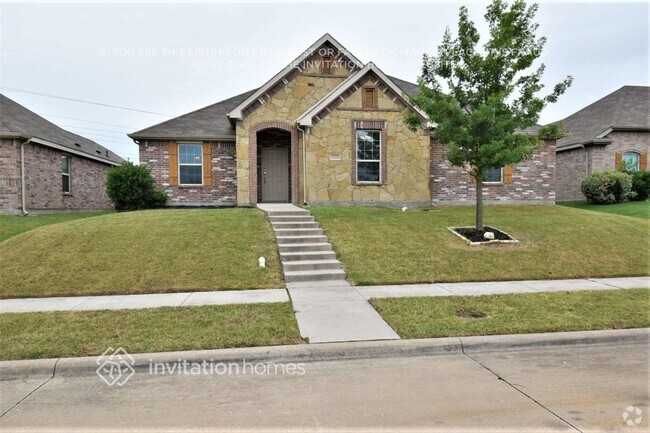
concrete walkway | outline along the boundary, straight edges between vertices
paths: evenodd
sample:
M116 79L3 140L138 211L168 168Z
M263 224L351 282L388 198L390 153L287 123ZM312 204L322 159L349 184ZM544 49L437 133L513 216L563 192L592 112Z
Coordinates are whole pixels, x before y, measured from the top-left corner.
M242 290L174 293L130 295L63 297L11 299L0 300L0 313L14 313L25 312L102 310L138 309L149 308L191 306L236 304L288 302L289 298L286 291L282 289L261 289L259 290Z
M365 299L345 279L345 273L325 235L308 211L291 204L260 204L257 206L266 213L272 223L278 244L284 276L294 309L301 336L311 343L320 343L400 339L397 334Z
M330 281L306 283L289 283L288 286L294 305L308 299L323 301L324 294L314 294L314 289L333 297L332 302L344 300L352 301L362 299L394 297L435 296L457 296L503 294L508 293L534 293L556 291L595 290L608 290L642 288L650 288L650 277L624 277L618 278L552 280L420 284L369 286L351 286L344 281ZM62 297L2 299L0 303L0 313L84 310L112 310L188 306L288 302L290 297L284 289L262 289L260 290L239 290L128 295ZM358 296L350 292L351 288Z

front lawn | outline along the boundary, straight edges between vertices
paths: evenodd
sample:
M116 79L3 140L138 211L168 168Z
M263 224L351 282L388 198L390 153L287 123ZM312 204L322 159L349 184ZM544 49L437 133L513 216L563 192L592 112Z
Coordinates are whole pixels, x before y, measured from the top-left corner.
M93 295L235 289L277 288L283 286L283 282L275 240L270 224L261 211L256 209L180 210L166 209L112 214L45 226L13 237L0 244L0 298L27 297ZM266 257L267 268L260 268L257 261L260 256Z
M646 289L626 290L555 292L528 294L509 294L505 295L396 298L372 299L371 303L395 331L403 338L426 338L460 336L532 333L610 329L642 328L650 326L650 291Z
M600 212L650 219L650 201L638 201L607 205L590 204L583 201L571 201L567 202L558 202L558 205Z
M99 212L60 213L20 216L14 216L0 215L0 242L1 242L11 237L30 230L45 225L85 218L103 215L112 211L101 211Z
M470 246L448 231L446 227L474 225L474 206L436 206L429 209L411 209L406 212L397 209L374 207L314 207L310 209L327 234L352 283L360 285L540 279L629 276L648 275L650 228L650 221L551 205L493 205L485 208L485 224L503 230L523 242L518 245Z
M287 303L189 307L172 307L153 309L107 311L79 311L0 314L0 359L7 360L100 355L109 347L121 347L130 353L156 352L292 344L302 343L291 304Z

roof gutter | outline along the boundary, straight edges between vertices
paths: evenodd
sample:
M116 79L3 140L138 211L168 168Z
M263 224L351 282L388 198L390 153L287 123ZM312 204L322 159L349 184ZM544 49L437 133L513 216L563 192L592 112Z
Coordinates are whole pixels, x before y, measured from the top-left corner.
M69 147L64 146L45 140L36 137L32 137L29 141L46 146L67 152L68 153L73 154L114 166L118 166L122 164L121 163L97 156L84 152L74 150Z
M24 146L32 141L32 137L26 141L21 143L20 151L21 167L21 210L23 215L26 217L29 213L26 208L26 197L25 174L25 161Z

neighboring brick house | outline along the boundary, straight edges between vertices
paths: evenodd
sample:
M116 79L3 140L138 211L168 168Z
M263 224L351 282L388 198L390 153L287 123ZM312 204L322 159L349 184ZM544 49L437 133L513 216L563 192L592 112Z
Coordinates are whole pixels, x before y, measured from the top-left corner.
M67 131L57 126L5 96L0 94L0 214L24 214L33 211L99 210L112 208L112 204L107 195L105 187L107 173L109 169L122 163L123 159L93 141Z
M140 163L150 168L160 188L168 193L170 205L247 205L262 202L284 202L318 204L343 204L424 205L441 202L463 203L472 200L475 189L464 169L450 168L445 159L444 146L433 144L430 129L423 128L413 131L406 126L403 114L406 109L426 117L409 103L406 96L418 94L418 85L385 75L373 62L363 64L327 33L261 87L128 135L140 146ZM536 152L534 159L515 166L492 170L486 179L491 181L485 188L487 201L506 202L555 202L555 163L554 142L548 142Z
M647 156L650 145L650 86L625 86L564 119L564 126L567 136L558 140L556 152L557 168L557 200L584 200L580 185L585 176L597 171L620 169L622 161L629 161L630 167L636 170L648 170Z

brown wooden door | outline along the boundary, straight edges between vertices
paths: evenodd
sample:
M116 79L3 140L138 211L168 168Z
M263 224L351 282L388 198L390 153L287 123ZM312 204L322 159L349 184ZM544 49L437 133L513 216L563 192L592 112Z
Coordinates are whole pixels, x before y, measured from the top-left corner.
M289 168L289 153L287 148L262 148L262 202L289 202L289 182L288 178Z

